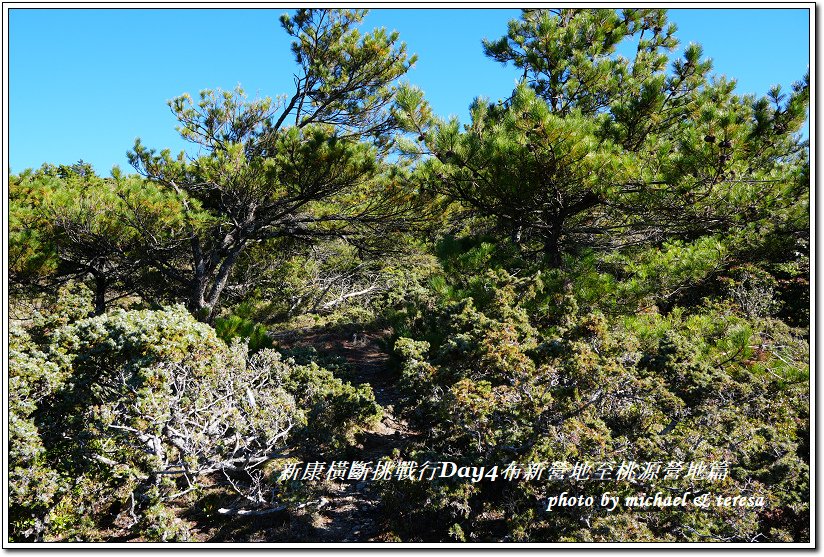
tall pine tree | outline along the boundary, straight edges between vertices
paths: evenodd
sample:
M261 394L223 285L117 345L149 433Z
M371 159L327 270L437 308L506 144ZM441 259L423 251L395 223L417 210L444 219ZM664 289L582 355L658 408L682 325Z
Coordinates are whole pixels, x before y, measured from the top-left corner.
M186 292L188 308L203 320L211 320L241 255L251 245L287 238L304 243L335 236L350 241L383 235L387 230L404 224L410 198L394 180L383 178L383 158L390 146L395 121L389 108L398 88L394 84L414 63L396 34L379 30L363 35L357 29L366 12L362 10L299 9L293 17L282 16L282 26L293 38L292 49L297 67L294 93L277 103L269 99L248 101L240 89L234 92L202 91L198 102L186 94L170 102L183 138L198 146L202 154L194 159L146 149L138 139L129 157L134 167L150 181L175 192L184 203L187 226L183 235L172 238L146 237L144 257ZM170 266L167 257L170 245L186 245L186 258Z
M669 55L676 47L675 26L667 21L665 10L654 9L541 9L524 11L520 20L510 22L507 36L484 44L485 52L494 59L523 69L523 79L509 99L495 104L478 98L471 107L471 123L463 130L457 120L446 121L430 118L421 94L402 97L399 104L408 130L418 134L418 152L429 156L420 169L427 186L494 220L497 227L527 251L542 252L550 266L560 266L563 254L586 248L613 249L628 245L654 245L671 238L693 239L708 234L740 229L793 202L798 166L804 164L805 145L794 136L804 122L809 99L809 77L795 84L789 96L776 89L764 100L734 95L735 82L710 76L711 66L698 45L690 44L680 57L669 63ZM634 52L630 59L618 54L619 46Z

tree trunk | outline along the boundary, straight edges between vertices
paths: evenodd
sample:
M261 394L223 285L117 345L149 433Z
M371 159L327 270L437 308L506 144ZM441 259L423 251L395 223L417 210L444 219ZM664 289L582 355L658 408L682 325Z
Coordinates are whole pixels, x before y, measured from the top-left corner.
M546 263L552 267L557 268L561 266L562 262L560 243L560 239L562 227L562 221L556 218L553 225L544 235L544 242L543 247Z
M557 238L553 238L544 243L545 262L553 268L557 268L561 266L562 260Z
M94 301L94 316L105 314L106 306L105 296L107 287L107 281L104 273L94 273L95 284Z
M195 271L195 276L191 282L191 288L189 297L187 301L187 308L199 321L208 322L204 315L206 311L205 293L207 285L207 277L196 270ZM210 309L207 313L211 313Z
M213 273L215 276L210 276L205 273L202 266L195 268L195 276L192 282L192 290L188 302L188 309L199 321L211 324L215 316L215 312L225 287L239 255L243 249L243 243L232 249Z

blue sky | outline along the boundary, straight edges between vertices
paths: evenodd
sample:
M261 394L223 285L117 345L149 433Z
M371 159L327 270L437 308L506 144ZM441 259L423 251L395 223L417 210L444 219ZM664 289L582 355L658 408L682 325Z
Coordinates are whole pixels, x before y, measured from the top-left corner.
M107 174L114 164L130 171L125 155L139 135L146 146L177 151L186 146L174 130L176 122L165 102L180 94L208 88L232 89L240 83L251 97L275 96L291 92L294 66L289 47L289 37L281 30L277 17L286 10L134 9L10 9L9 14L9 164L13 173L45 163L70 164L82 159L93 164L99 174ZM424 90L437 115L457 115L464 123L468 118L468 107L474 97L505 98L511 92L518 72L483 57L481 38L497 38L505 34L507 21L520 15L517 9L375 9L366 17L363 28L384 27L398 30L409 51L418 54L420 60L406 78ZM763 94L776 82L787 88L804 74L809 64L809 12L805 9L671 9L669 18L678 25L679 54L689 42L701 43L716 72L738 80L737 92Z

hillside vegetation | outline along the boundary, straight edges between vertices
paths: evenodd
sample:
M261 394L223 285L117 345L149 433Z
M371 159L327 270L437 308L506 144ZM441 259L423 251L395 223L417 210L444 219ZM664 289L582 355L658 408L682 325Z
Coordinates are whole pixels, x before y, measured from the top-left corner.
M482 43L487 57L522 70L522 80L505 100L474 99L468 124L434 114L421 90L401 80L415 61L395 32L360 30L364 11L300 9L280 22L293 41L295 89L281 97L249 100L241 89L180 96L169 103L194 156L152 149L137 140L129 155L135 174L116 168L106 177L87 164L45 165L9 176L9 510L11 541L564 541L771 542L810 541L810 147L800 134L809 106L809 74L786 92L775 86L765 97L738 96L734 81L713 76L711 64L695 43L681 49L664 9L527 9L517 21L501 22L502 39ZM365 463L387 475L289 475L283 471L313 463ZM631 502L655 495L690 498L687 505L633 507ZM443 462L468 472L417 476ZM593 504L552 504L562 493ZM606 492L621 502L612 508L600 504ZM616 53L626 43L633 45L631 59ZM693 504L706 493L713 506Z

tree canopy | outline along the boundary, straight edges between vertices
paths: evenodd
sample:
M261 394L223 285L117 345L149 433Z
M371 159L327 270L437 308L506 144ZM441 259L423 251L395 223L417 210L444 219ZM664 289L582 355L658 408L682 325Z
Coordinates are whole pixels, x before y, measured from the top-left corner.
M689 238L742 227L765 216L763 198L785 207L795 199L792 176L803 162L805 146L794 137L804 122L809 96L809 76L796 83L788 96L775 89L768 100L734 95L734 82L710 77L711 64L693 44L667 68L668 53L678 45L663 10L566 9L562 10L525 10L521 20L510 22L508 36L483 44L491 58L524 69L523 79L510 98L497 104L478 98L471 109L472 122L463 130L457 120L440 121L418 107L423 98L409 98L405 104L407 128L419 133L420 151L433 155L424 163L421 180L429 187L495 220L498 227L516 242L541 250L552 265L560 265L562 253L589 247L612 249L631 244L658 244L673 237ZM616 47L629 40L637 44L632 61L616 54Z
M138 139L127 156L137 173L100 176L84 161L10 175L9 463L11 536L15 541L192 540L341 541L615 542L808 541L811 535L810 372L810 152L801 132L809 110L810 73L786 91L774 86L764 97L737 94L735 80L713 75L711 62L696 43L681 47L665 9L528 9L480 47L487 56L522 72L509 98L495 102L480 97L471 102L469 123L437 116L420 88L400 82L415 61L394 31L360 32L364 10L300 9L280 20L292 42L294 90L280 97L249 99L242 89L184 94L168 102L190 151L151 150ZM410 470L437 464L486 468L487 476L414 477ZM643 509L632 503L656 494L693 494L687 505ZM617 498L616 506L548 504L559 493L596 499L606 492ZM695 496L761 502L757 506L698 505Z

